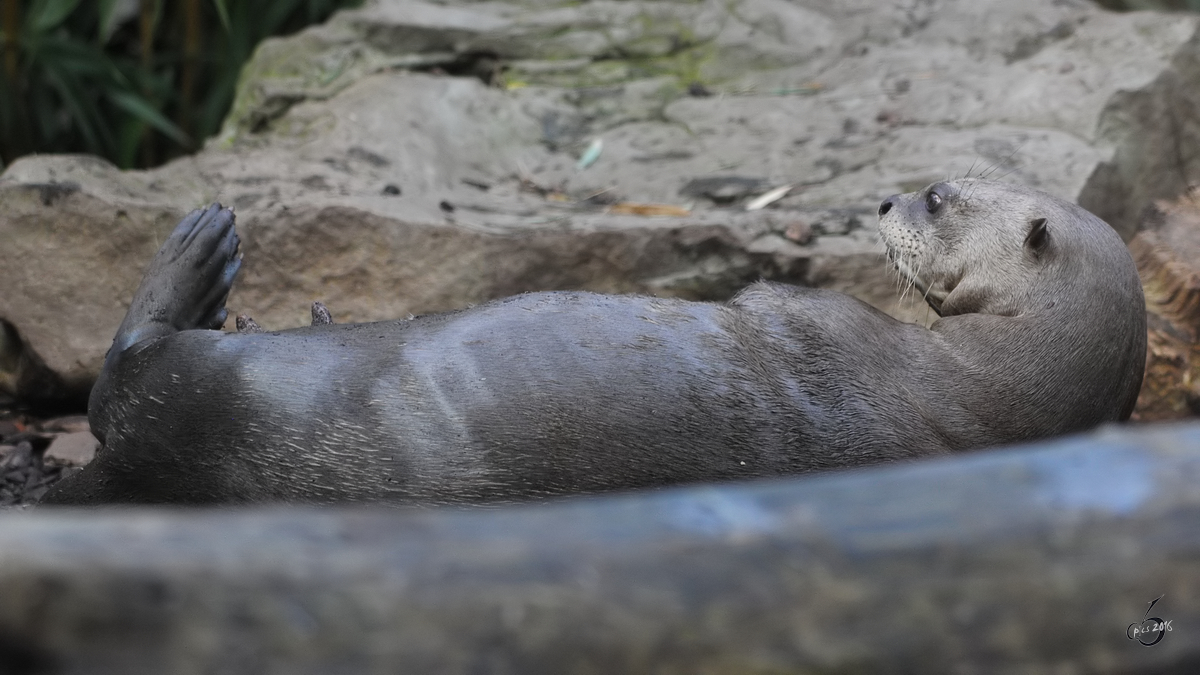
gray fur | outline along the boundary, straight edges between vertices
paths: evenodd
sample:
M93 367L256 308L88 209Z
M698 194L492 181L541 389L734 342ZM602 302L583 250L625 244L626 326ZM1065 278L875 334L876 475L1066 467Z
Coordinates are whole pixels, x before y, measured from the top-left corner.
M213 314L189 310L198 300L227 293L238 258L228 244L233 215L211 209L164 245L148 274L134 306L123 325L92 398L90 420L104 447L90 466L57 486L45 499L49 503L287 501L433 503L502 502L547 496L796 473L946 453L1067 433L1129 416L1140 385L1145 351L1144 303L1133 262L1111 227L1079 208L1024 187L968 180L932 186L946 198L935 215L923 208L929 190L888 199L880 227L892 253L944 315L929 329L896 321L852 297L828 291L759 282L722 304L573 292L526 294L463 311L392 322L314 326L281 332L229 334L210 330L147 331L143 324L178 324ZM1028 222L1045 217L1048 237L1037 252L1027 251ZM198 273L162 260L210 256Z

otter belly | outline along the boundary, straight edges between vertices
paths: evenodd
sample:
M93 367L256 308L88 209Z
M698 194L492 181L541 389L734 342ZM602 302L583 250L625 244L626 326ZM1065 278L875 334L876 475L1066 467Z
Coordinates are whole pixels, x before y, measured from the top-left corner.
M122 429L114 435L126 460L183 467L213 484L217 500L302 499L308 500L379 499L428 502L493 501L773 474L785 470L789 445L798 442L794 429L780 429L778 393L737 362L737 347L721 324L722 306L577 294L532 294L458 313L399 322L322 326L275 333L243 334L190 331L170 336L138 353L126 371L138 374L119 384L130 407L120 413Z

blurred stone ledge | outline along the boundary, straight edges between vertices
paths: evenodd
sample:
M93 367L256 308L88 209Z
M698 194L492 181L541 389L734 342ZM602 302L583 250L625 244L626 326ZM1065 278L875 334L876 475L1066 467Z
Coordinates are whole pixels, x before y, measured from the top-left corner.
M815 477L676 489L481 510L254 509L73 511L38 510L0 515L0 672L33 673L519 673L1195 673L1200 665L1200 424L1116 429L1043 444ZM1172 630L1150 649L1126 636L1159 596L1151 616L1170 621Z

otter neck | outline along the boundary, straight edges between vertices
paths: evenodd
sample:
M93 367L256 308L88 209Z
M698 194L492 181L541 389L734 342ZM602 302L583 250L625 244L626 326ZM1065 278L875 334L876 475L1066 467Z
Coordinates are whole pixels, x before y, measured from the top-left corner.
M978 415L983 427L1011 430L996 442L1011 442L1084 430L1103 422L1127 418L1139 390L1144 357L1144 342L1121 343L1097 326L1095 315L1085 316L1087 311L1068 311L1059 306L1010 316L965 314L939 319L930 330L956 367L947 376L945 395L952 396L965 415ZM1002 424L984 418L997 415L1005 417Z

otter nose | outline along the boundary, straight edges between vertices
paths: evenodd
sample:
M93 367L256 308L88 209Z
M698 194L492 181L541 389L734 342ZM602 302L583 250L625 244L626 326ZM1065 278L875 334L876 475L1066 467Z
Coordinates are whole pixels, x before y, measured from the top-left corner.
M899 196L900 195L893 195L884 200L879 207L878 214L881 217L890 211L895 204Z

